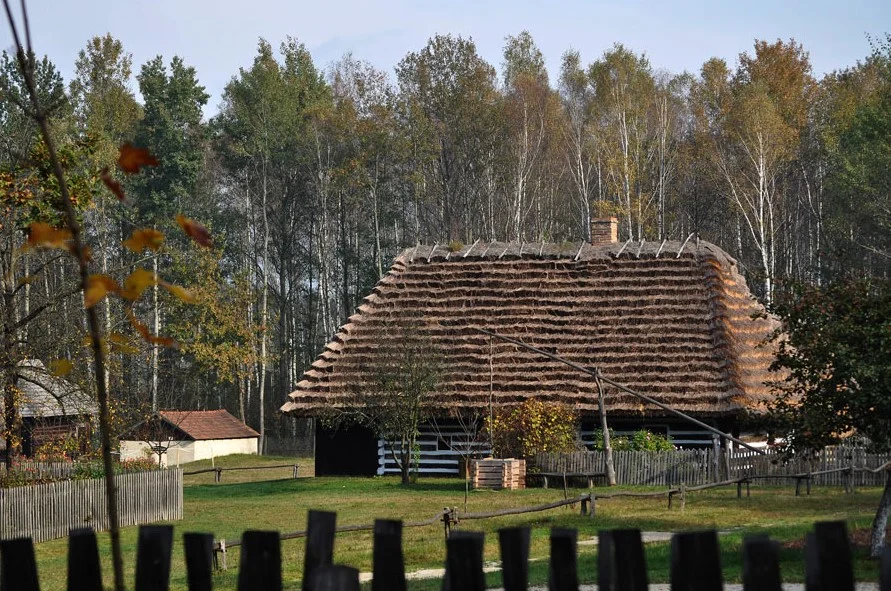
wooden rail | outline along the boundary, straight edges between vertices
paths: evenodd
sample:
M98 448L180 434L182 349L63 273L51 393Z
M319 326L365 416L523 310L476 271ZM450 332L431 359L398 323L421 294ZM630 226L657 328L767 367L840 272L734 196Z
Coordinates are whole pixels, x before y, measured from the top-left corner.
M183 472L183 475L196 475L206 473L215 473L214 483L221 482L222 471L260 470L280 468L292 468L292 478L298 478L298 474L299 464L275 464L277 465L240 467L215 467L186 472Z

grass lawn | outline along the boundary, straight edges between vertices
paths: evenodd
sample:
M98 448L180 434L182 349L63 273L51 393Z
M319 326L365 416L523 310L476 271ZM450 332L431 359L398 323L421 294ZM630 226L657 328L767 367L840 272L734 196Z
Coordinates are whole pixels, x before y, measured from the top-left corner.
M783 578L789 581L803 581L803 549L800 542L815 521L844 519L851 529L869 527L881 492L880 488L860 489L848 496L839 488L815 488L811 496L794 497L794 487L752 487L752 498L736 499L735 488L689 493L685 510L667 508L666 499L598 499L596 518L579 516L578 507L461 523L460 528L487 532L486 561L498 560L497 529L511 524L532 526L531 582L546 582L549 528L557 526L577 528L580 542L596 538L598 528L636 527L646 531L673 531L714 528L728 533L720 537L725 580L739 582L741 575L740 551L743 534L766 533L787 544L781 552ZM186 590L181 534L188 531L213 532L216 537L234 541L247 529L295 531L304 529L308 508L337 511L339 525L372 523L376 517L417 521L429 518L446 506L464 508L464 481L456 479L426 479L410 487L402 487L396 478L292 478L288 468L261 470L223 473L221 484L213 484L213 473L186 477L184 520L176 522L171 585L174 590ZM407 571L442 567L445 551L442 526L404 529L404 548ZM520 491L471 491L466 510L474 512L535 505L562 499L562 489L529 489ZM54 540L35 547L43 590L65 589L67 540ZM372 553L371 532L339 533L335 546L335 561L370 571ZM299 589L303 561L304 542L300 539L282 541L284 588ZM651 582L668 582L669 573L668 543L647 544L647 559ZM596 545L579 544L579 568L581 582L596 581ZM235 456L217 459L217 467L296 462L293 458ZM122 530L127 581L133 581L137 527ZM229 570L216 574L216 589L236 589L238 555L236 547L228 556ZM867 559L865 549L857 547L855 570L857 581L877 580L877 565ZM108 534L99 534L106 586L111 580ZM411 582L410 589L440 589L440 581ZM311 460L297 459L301 474L311 474ZM486 577L492 587L499 584L500 576L496 572ZM207 461L188 465L188 469L210 467Z

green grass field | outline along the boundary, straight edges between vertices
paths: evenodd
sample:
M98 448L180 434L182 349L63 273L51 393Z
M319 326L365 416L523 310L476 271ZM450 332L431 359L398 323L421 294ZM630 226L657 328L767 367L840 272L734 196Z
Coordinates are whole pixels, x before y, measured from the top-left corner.
M578 507L461 523L460 528L487 532L486 561L498 560L497 529L514 524L532 526L531 572L532 582L546 582L549 528L557 526L577 528L580 542L596 538L598 528L636 527L646 531L674 531L715 528L721 531L722 562L726 581L740 581L740 549L743 535L763 532L784 543L781 569L787 581L803 581L803 550L800 542L815 521L845 519L850 529L869 528L879 497L879 488L861 489L847 496L840 488L815 488L811 496L794 497L794 487L753 487L751 498L737 499L735 488L689 493L685 510L667 508L666 499L603 499L598 501L596 518L579 516ZM308 509L337 511L338 525L371 524L376 517L415 521L430 518L444 507L464 507L464 481L457 479L425 479L410 487L402 487L396 478L292 478L289 468L275 469L223 473L222 482L214 485L212 473L186 477L184 519L176 523L171 589L186 590L181 534L188 531L211 532L218 538L236 541L245 529L258 529L288 532L304 529ZM442 567L445 549L442 525L404 530L406 571ZM519 491L471 491L466 510L476 512L542 504L564 498L562 489L530 489ZM66 569L66 540L57 540L38 544L36 552L43 590L64 590ZM335 549L335 562L352 565L366 572L371 570L372 545L370 532L338 534ZM298 590L304 556L304 542L300 539L282 541L284 588ZM648 571L652 582L667 582L669 573L668 543L647 544ZM596 545L579 543L579 569L582 582L596 581ZM295 458L235 456L216 459L217 467L294 463ZM132 583L135 564L136 527L129 527L122 532L127 580ZM228 555L229 570L216 574L216 589L236 589L238 554L236 547ZM856 576L858 581L877 580L877 565L867 559L865 549L856 547ZM99 534L107 586L111 579L108 534ZM439 589L439 581L412 581L411 589ZM301 474L312 474L311 460L297 459ZM487 576L491 586L498 586L501 577L496 572ZM186 469L209 467L211 462L197 462Z

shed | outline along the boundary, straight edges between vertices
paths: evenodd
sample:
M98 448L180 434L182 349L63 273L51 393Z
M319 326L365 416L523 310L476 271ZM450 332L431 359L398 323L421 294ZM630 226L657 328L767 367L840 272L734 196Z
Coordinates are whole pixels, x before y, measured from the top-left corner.
M15 386L19 391L21 398L20 408L23 427L22 453L26 456L31 456L44 444L70 437L76 441L80 452L87 451L92 428L92 417L98 414L98 405L90 394L72 382L51 373L39 359L29 359L20 362L16 367ZM4 402L0 396L0 410Z
M391 327L408 319L442 360L443 373L429 403L443 418L459 410L515 405L532 398L569 404L583 415L581 439L589 441L597 425L598 392L590 376L519 347L481 334L479 328L511 337L586 366L596 366L605 376L724 430L737 433L746 414L763 408L771 393L765 382L774 351L765 341L779 325L751 295L733 257L708 241L617 242L615 218L597 221L593 229L594 243L476 243L456 249L438 245L421 245L405 250L306 372L281 409L287 414L313 416L331 407L343 406L374 383L373 369L388 341L400 337ZM711 445L711 433L681 422L664 411L623 392L607 388L605 402L611 426L619 432L646 427L685 445ZM351 462L370 443L367 431L328 433L319 428L316 441L317 467ZM442 451L441 438L422 440L422 451ZM378 472L389 470L379 441Z
M257 454L259 434L224 409L199 411L163 410L134 430L129 438L120 442L121 459L143 458L150 454L157 460L159 451L162 465L178 465L189 462L233 454Z

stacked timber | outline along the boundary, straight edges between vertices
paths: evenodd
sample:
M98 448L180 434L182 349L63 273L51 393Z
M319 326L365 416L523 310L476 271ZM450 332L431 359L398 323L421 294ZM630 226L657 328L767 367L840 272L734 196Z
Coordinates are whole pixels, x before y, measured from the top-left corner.
M522 459L489 459L471 460L471 467L473 488L506 489L525 489L526 461Z

